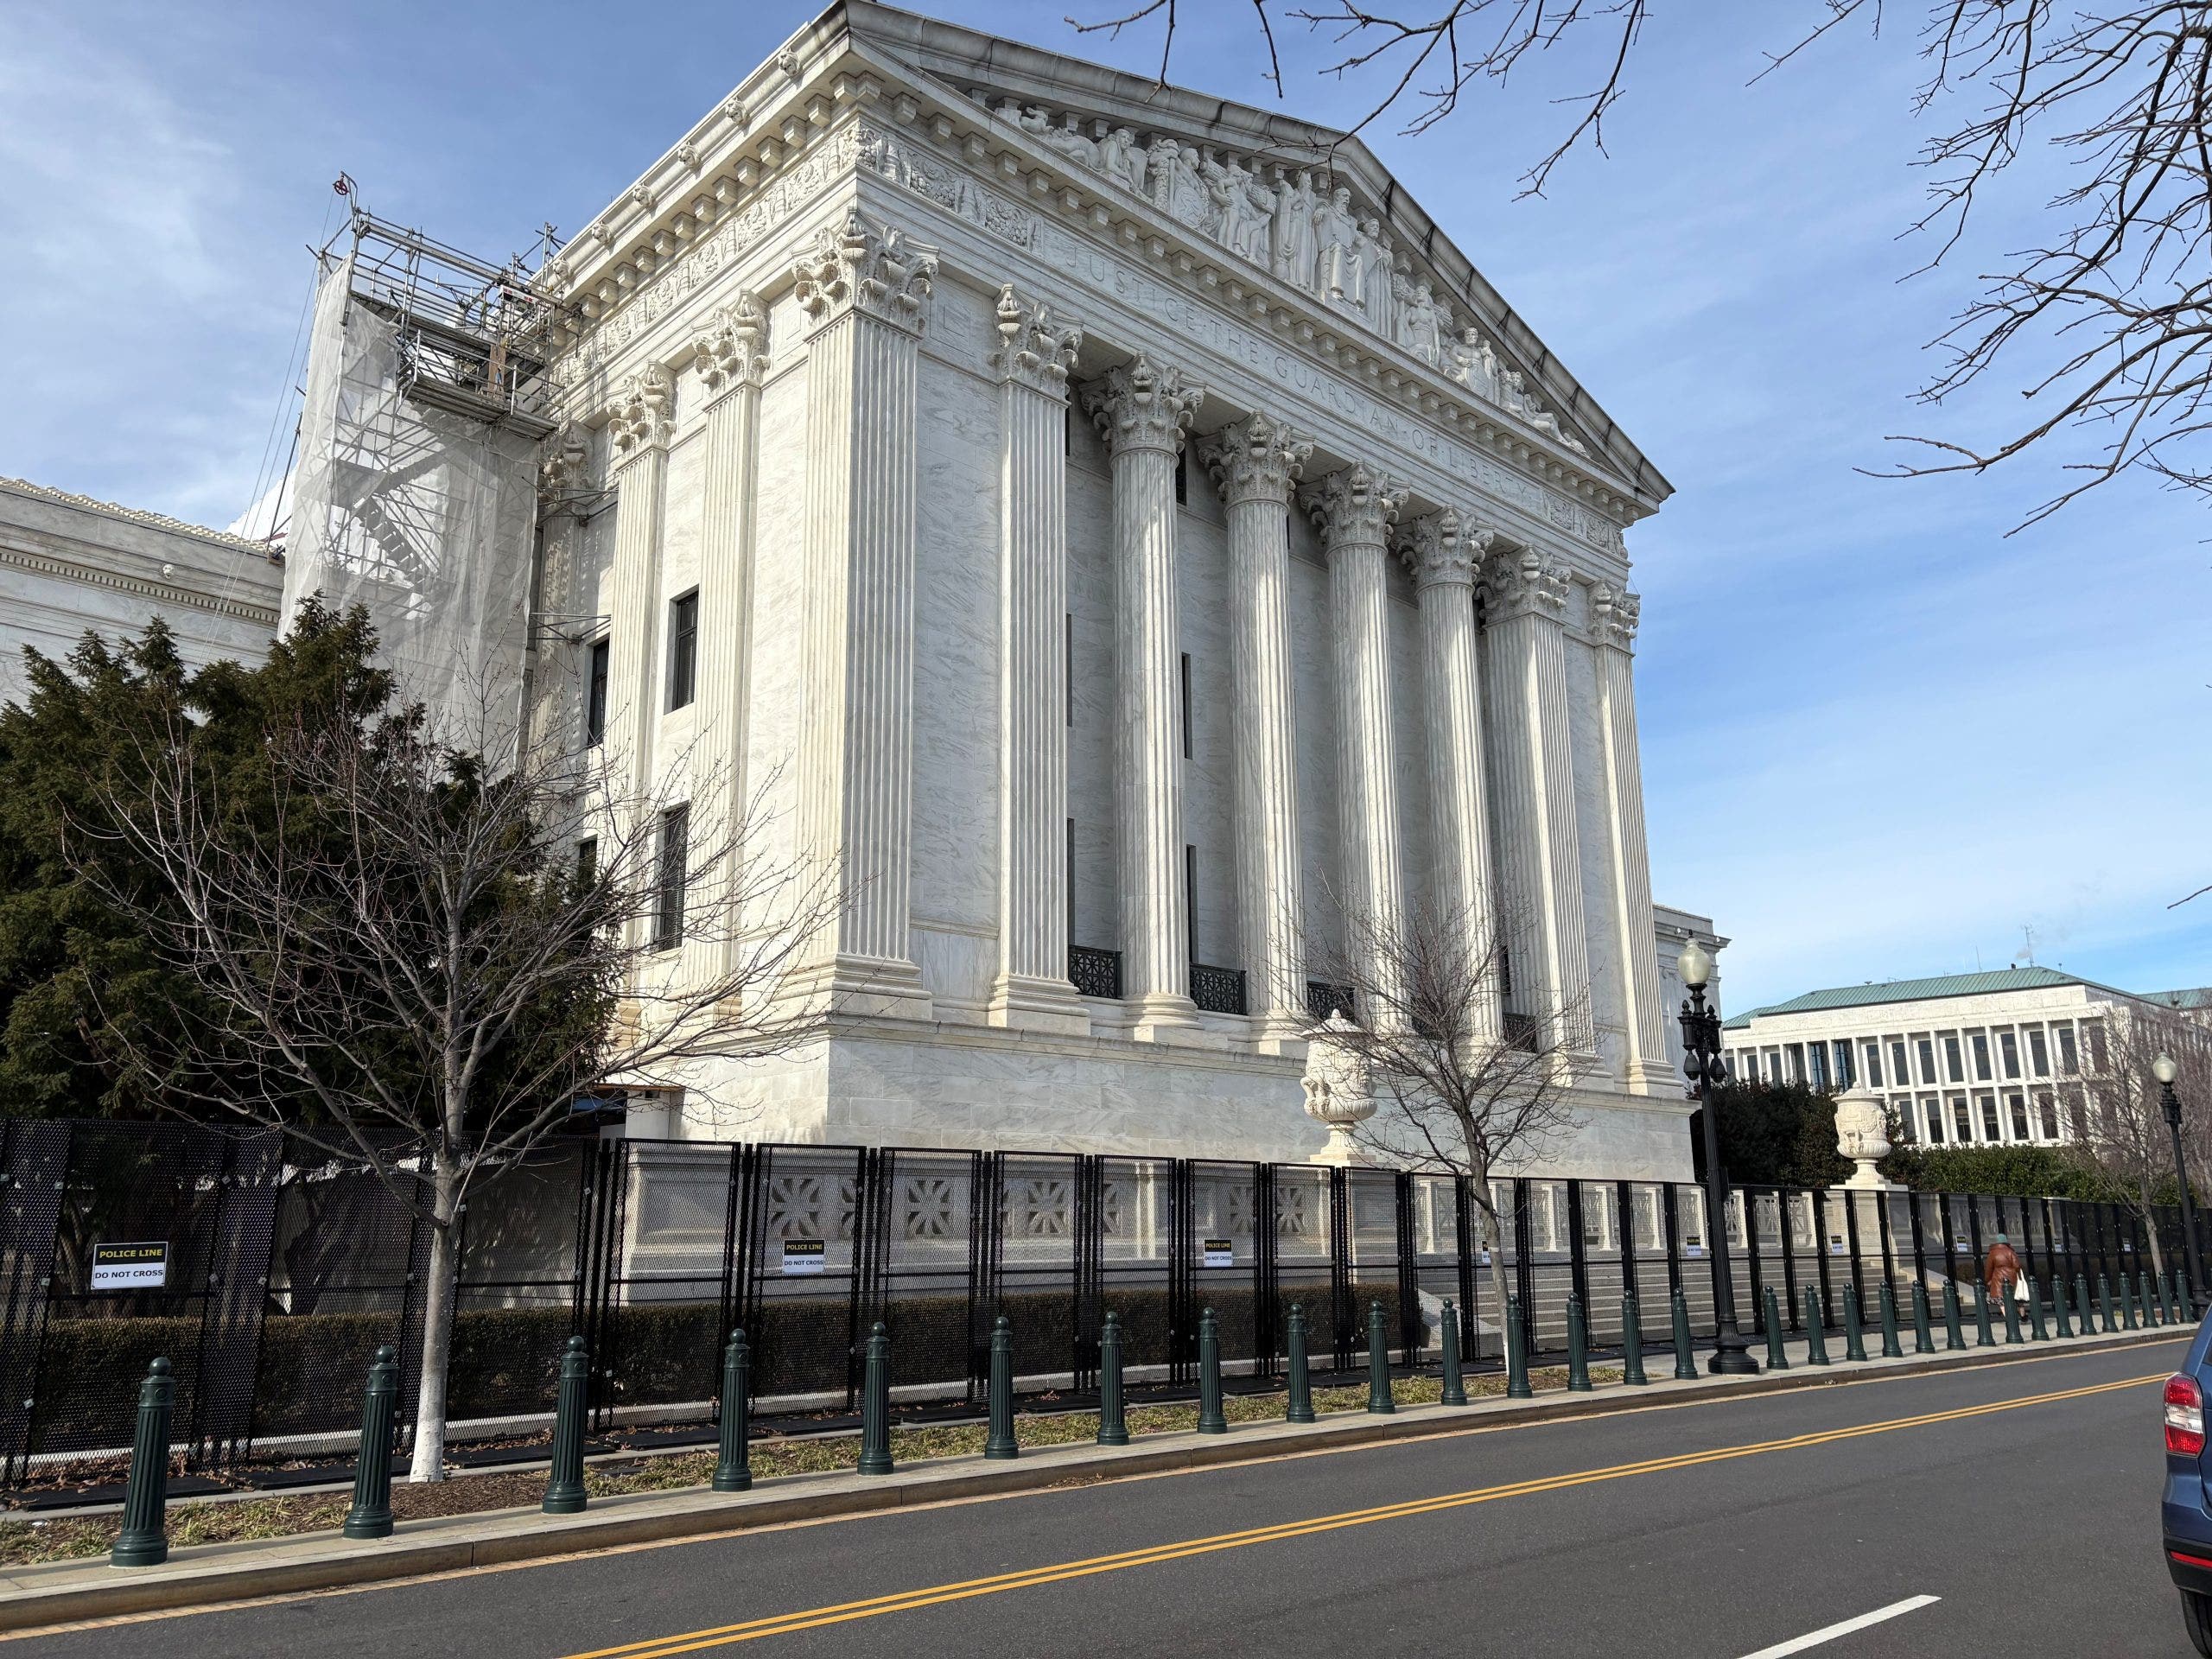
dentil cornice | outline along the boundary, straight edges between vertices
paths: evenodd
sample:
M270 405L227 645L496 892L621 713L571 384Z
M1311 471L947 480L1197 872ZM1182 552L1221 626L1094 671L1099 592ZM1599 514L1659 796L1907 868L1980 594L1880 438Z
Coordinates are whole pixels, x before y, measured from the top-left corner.
M1243 421L1227 427L1200 442L1198 454L1229 505L1257 499L1287 505L1314 447L1313 442L1257 410Z
M938 264L938 250L912 242L902 230L873 222L856 207L849 209L842 227L819 230L813 248L795 265L795 297L818 330L855 311L918 335L923 332Z
M1002 286L995 308L999 342L990 355L991 364L1005 379L1064 401L1067 395L1067 378L1084 334L1081 325L1058 317L1045 302L1024 299L1011 283Z
M766 316L753 295L743 292L732 303L715 309L705 331L696 340L695 349L703 385L710 401L742 386L760 387L767 371Z
M1546 557L1534 550L1524 550L1516 556L1510 555L1487 562L1483 573L1483 585L1490 601L1489 614L1491 620L1506 620L1529 614L1543 615L1555 621L1562 620L1571 583L1571 574L1563 561Z
M1407 488L1357 462L1309 484L1300 492L1300 499L1320 531L1325 545L1332 550L1344 545L1387 545L1390 528L1408 494Z
M1184 434L1206 397L1205 387L1187 381L1179 369L1158 369L1141 353L1128 365L1115 368L1082 389L1082 403L1114 453L1147 448L1174 454L1179 450Z
M1496 532L1470 524L1457 511L1447 507L1413 520L1404 529L1398 550L1418 585L1446 584L1471 587L1484 556L1496 539Z
M646 453L667 447L672 428L675 387L666 370L657 364L649 364L622 383L611 407L607 424L615 466L620 467Z
M1609 585L1600 584L1593 589L1591 601L1592 634L1598 643L1625 652L1631 650L1640 619L1640 596L1615 589Z

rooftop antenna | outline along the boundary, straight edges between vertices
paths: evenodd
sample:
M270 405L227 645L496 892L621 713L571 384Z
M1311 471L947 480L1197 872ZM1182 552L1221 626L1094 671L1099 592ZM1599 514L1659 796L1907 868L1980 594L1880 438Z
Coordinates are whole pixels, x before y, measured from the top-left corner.
M2024 963L2031 966L2036 965L2032 925L2023 924L2024 947L2014 957L2015 963Z

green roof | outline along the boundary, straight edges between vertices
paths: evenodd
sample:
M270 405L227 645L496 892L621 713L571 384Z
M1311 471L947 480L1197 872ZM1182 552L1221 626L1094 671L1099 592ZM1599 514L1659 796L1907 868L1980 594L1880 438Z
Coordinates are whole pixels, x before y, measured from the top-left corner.
M1725 1028L1743 1029L1758 1015L1808 1012L2078 985L2118 995L2133 996L2075 976L2037 965L1975 973L1881 982L1818 990L1727 1018ZM2195 1007L2205 991L2162 993L2146 1000L2164 1001L2169 995L2186 999L2175 1006Z

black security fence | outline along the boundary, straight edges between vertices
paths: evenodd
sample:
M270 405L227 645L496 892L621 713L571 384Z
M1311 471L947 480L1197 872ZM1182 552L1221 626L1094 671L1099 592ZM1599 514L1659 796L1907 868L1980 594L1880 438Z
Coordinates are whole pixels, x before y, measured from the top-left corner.
M1289 1310L1300 1308L1318 1370L1363 1363L1370 1305L1380 1304L1399 1364L1433 1358L1445 1300L1457 1303L1469 1363L1503 1363L1505 1296L1513 1298L1533 1360L1565 1353L1569 1298L1579 1296L1599 1355L1621 1343L1624 1294L1637 1296L1645 1344L1663 1348L1677 1292L1697 1338L1713 1337L1713 1243L1701 1189L1684 1184L1514 1178L1492 1185L1497 1242L1465 1179L1391 1170L1070 1154L579 1139L558 1141L478 1186L465 1209L448 1396L456 1442L537 1433L553 1408L559 1351L575 1332L589 1344L593 1427L602 1433L710 1421L727 1332L747 1331L756 1412L839 1415L855 1408L867 1335L880 1322L891 1338L894 1402L962 1407L982 1398L994 1319L1010 1317L1020 1389L1076 1404L1095 1386L1103 1320L1117 1316L1129 1385L1169 1392L1194 1382L1201 1313L1214 1312L1230 1386L1262 1386L1282 1372ZM176 1367L175 1438L188 1463L207 1470L334 1452L353 1433L368 1359L387 1342L401 1354L400 1422L410 1423L420 1372L429 1231L410 1199L366 1169L287 1145L282 1135L175 1125L14 1121L0 1123L0 1484L19 1484L40 1468L117 1455L130 1443L131 1383L158 1353ZM1767 1288L1790 1331L1803 1329L1808 1287L1824 1326L1840 1327L1847 1285L1872 1325L1885 1284L1909 1319L1912 1287L1972 1289L1991 1243L2004 1234L2044 1295L2056 1278L2095 1285L2178 1265L2179 1217L2155 1211L2155 1233L2115 1206L1965 1195L1759 1188L1737 1189L1725 1232L1743 1325L1760 1332Z

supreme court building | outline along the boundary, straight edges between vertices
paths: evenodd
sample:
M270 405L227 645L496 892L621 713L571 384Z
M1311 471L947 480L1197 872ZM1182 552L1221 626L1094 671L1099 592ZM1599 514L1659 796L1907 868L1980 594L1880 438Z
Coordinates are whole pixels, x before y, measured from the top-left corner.
M1547 1173L1687 1179L1690 1156L1662 964L1711 924L1681 912L1654 921L1632 674L1639 611L1623 535L1670 486L1357 139L885 7L847 0L760 67L537 273L536 292L561 311L537 467L530 639L542 720L632 756L649 777L712 757L733 799L765 792L782 850L837 859L845 891L833 938L806 972L832 1010L798 1051L699 1079L717 1111L631 1109L632 1133L1299 1160L1324 1139L1301 1110L1302 1032L1332 995L1309 959L1357 913L1388 922L1414 906L1511 915L1511 981L1497 1028L1582 1007L1565 1053L1584 1127Z

